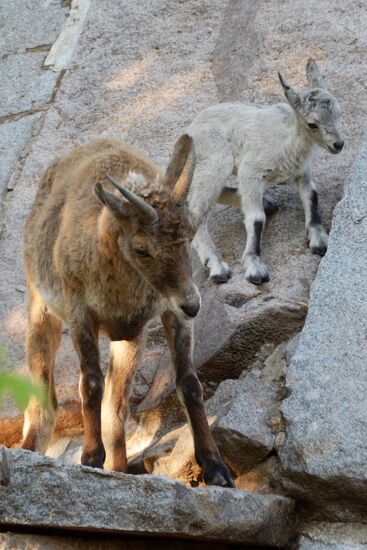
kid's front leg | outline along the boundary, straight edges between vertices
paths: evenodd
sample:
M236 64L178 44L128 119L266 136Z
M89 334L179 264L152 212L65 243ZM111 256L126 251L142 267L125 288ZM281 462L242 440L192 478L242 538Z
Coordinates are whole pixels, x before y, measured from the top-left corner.
M261 239L266 219L263 204L263 196L264 186L261 178L249 177L239 171L240 184L239 189L241 196L241 202L244 215L244 222L247 235L246 246L241 260L245 273L245 278L252 283L259 284L269 281L269 276L268 271L260 256L261 252Z
M296 178L296 182L303 205L305 214L305 226L307 239L309 240L309 246L312 252L322 256L326 253L328 240L328 236L323 226L318 207L318 196L315 185L311 175L311 170L307 168L307 171Z

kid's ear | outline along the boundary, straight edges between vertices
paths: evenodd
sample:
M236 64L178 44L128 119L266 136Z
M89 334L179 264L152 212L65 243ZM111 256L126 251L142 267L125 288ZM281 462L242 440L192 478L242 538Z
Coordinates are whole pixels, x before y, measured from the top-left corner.
M278 71L278 76L286 97L290 105L294 110L298 110L301 104L300 98L298 93L287 83L279 72Z
M310 88L323 88L324 84L323 79L316 63L311 57L308 61L306 68L306 74Z

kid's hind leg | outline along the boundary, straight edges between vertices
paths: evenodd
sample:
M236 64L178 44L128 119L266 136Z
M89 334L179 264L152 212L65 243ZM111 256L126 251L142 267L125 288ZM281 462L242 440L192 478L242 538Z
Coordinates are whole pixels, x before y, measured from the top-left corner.
M226 179L232 174L234 162L232 151L226 142L219 136L211 134L206 137L202 136L195 142L198 161L196 167L189 197L189 207L197 227L197 232L192 243L198 254L203 265L209 269L209 278L215 282L226 282L231 276L230 269L217 250L209 235L207 228L207 217L209 212L214 206L222 192ZM205 143L205 151L203 147L200 143Z
M196 250L203 264L209 271L210 280L216 283L226 283L231 277L231 271L228 265L224 260L216 248L208 232L207 223L206 221L201 224L193 240L193 246Z
M39 293L33 288L29 287L28 323L26 334L26 356L32 380L36 383L42 384L46 389L49 403L47 408L43 408L35 397L31 398L24 415L23 439L22 448L34 451L46 452L48 442L53 430L56 416L57 403L54 380L54 368L55 356L61 339L61 321L49 312L45 303Z
M218 199L218 203L232 206L240 208L241 206L241 198L238 187L229 187L225 186ZM265 191L263 198L263 208L266 215L271 215L277 212L279 208L274 198L270 194Z

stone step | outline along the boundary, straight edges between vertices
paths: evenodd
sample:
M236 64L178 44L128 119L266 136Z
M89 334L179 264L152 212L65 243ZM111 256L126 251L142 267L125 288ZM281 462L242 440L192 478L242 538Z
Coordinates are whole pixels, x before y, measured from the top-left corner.
M197 540L209 540L283 547L289 544L293 537L293 500L277 495L262 495L215 487L194 489L164 477L151 475L135 476L69 464L27 451L12 449L7 452L10 469L10 481L3 480L0 486L0 526L14 531L30 527L40 529L62 529L101 533L176 537Z

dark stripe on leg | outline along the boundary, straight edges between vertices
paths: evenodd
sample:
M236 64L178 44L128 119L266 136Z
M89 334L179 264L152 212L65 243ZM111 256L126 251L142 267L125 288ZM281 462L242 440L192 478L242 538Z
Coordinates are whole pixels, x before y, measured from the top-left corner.
M310 225L319 225L323 222L321 222L321 218L318 209L318 196L316 191L312 189L310 197Z
M254 223L254 238L253 242L252 251L255 255L260 256L261 250L260 251L261 245L261 237L264 225L263 221L257 220Z

